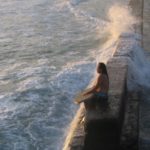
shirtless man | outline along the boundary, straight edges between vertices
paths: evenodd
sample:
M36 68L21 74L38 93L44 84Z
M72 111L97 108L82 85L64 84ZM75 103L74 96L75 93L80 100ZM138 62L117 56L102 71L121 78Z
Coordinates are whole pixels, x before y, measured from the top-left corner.
M91 109L98 108L99 110L99 107L103 107L106 102L108 98L109 82L109 78L108 76L106 67L104 63L99 63L97 67L97 71L98 75L96 82L96 84L89 90L87 91L89 92L84 93L84 96L88 95L93 93L96 97L95 97L92 99L85 101L84 100L85 108L87 109Z
M104 63L99 63L97 67L97 71L98 75L96 83L91 89L92 90L90 90L86 93L85 94L85 95L93 93L95 93L99 96L107 96L107 95L109 88L109 80L106 67Z

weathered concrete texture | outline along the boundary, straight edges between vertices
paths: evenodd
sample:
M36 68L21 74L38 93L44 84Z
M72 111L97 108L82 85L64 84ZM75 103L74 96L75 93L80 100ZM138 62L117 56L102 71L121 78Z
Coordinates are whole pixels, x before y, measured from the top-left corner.
M146 57L147 55L150 59L150 30L149 32L150 26L150 1L148 0L130 0L129 4L132 9L133 16L134 15L137 19L138 21L139 19L139 23L135 25L135 32L140 34L143 35L143 39L141 41L142 46L146 51Z
M76 114L73 120L70 125L67 137L66 138L64 145L63 150L82 150L84 144L84 140L85 136L84 127L82 121L83 118L85 114L85 109L83 105L84 104L81 104L79 109Z
M139 23L135 25L135 32L141 34L142 34L143 30L142 32L143 28L142 30L143 26L142 28L143 21L142 23L143 15L143 1L145 0L130 0L129 5L131 7L132 13L136 18L139 22Z
M150 1L148 0L142 0L144 1L143 16L143 48L149 52L150 55Z
M128 93L126 101L125 113L125 117L122 130L121 139L121 146L123 150L138 150L138 144L139 128L139 94L137 93Z

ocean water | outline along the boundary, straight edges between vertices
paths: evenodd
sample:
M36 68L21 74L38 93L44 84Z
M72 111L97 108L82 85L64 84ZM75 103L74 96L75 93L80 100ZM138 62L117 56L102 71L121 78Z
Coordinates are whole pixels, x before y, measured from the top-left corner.
M134 24L133 18L129 19L128 6L128 0L107 0L103 1L97 0L32 0L1 0L0 11L0 86L0 150L61 150L63 145L65 135L66 135L68 126L78 108L73 102L74 96L80 91L87 87L94 75L97 61L102 61L106 62L112 55L116 46L116 42L120 34L130 29L130 25ZM124 17L128 17L128 24L123 24Z

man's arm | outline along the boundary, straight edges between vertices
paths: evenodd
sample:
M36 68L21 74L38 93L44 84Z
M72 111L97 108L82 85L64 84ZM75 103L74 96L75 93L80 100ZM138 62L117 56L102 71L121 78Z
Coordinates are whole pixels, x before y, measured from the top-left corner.
M85 93L84 95L89 94L95 92L98 87L99 87L102 80L102 76L100 75L99 75L98 76L96 83L91 89L91 90Z

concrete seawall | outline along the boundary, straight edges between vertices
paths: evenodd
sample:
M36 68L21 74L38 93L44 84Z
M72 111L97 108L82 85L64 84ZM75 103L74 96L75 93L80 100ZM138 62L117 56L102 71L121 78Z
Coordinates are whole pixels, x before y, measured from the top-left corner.
M150 57L150 31L149 33L150 25L150 1L148 0L143 0L143 47L147 52L147 53Z
M85 150L89 150L93 149L94 150L98 149L113 150L117 150L119 147L121 132L121 128L123 121L125 101L126 99L126 84L127 68L126 63L122 62L119 58L115 57L108 61L107 65L110 81L110 88L108 105L106 109L99 112L96 111L92 112L87 112L87 117L86 115L87 120L86 123L87 129L87 133L85 136L84 144L83 149Z
M107 66L110 82L109 98L107 107L108 108L104 111L85 112L84 104L81 104L79 109L77 113L70 126L70 129L66 138L63 150L93 150L97 149L106 150L138 150L138 126L139 98L138 93L132 92L131 94L127 90L127 85L128 65L131 58L129 57L132 52L133 48L129 41L130 41L131 35L123 35L119 38L117 47L113 56L107 63ZM138 17L142 18L142 0L130 0L130 4L133 10L133 14ZM135 26L135 32L142 34L142 24L140 24ZM124 53L122 53L122 49L125 47L124 42L130 44L126 47L129 49ZM85 115L86 117L86 133L82 120ZM142 44L140 37L139 39L136 39L137 43Z
M138 98L136 93L131 94L127 92L126 86L128 69L128 64L129 58L127 53L121 53L121 49L125 46L123 41L131 40L128 36L121 36L118 42L117 48L113 56L107 63L107 67L110 80L110 85L108 105L106 110L100 112L94 111L85 113L85 109L82 103L73 121L70 126L70 131L68 131L68 136L67 136L63 150L89 150L98 148L103 150L115 150L120 149L121 146L125 148L129 146L127 141L130 139L130 147L137 147L138 143L138 115L137 117L138 111ZM85 132L84 127L82 120L83 116L86 116L86 125L88 132ZM129 54L132 50L132 46L129 45ZM129 137L132 131L132 138ZM134 108L134 112L133 112L131 108ZM95 144L96 148L93 147Z

